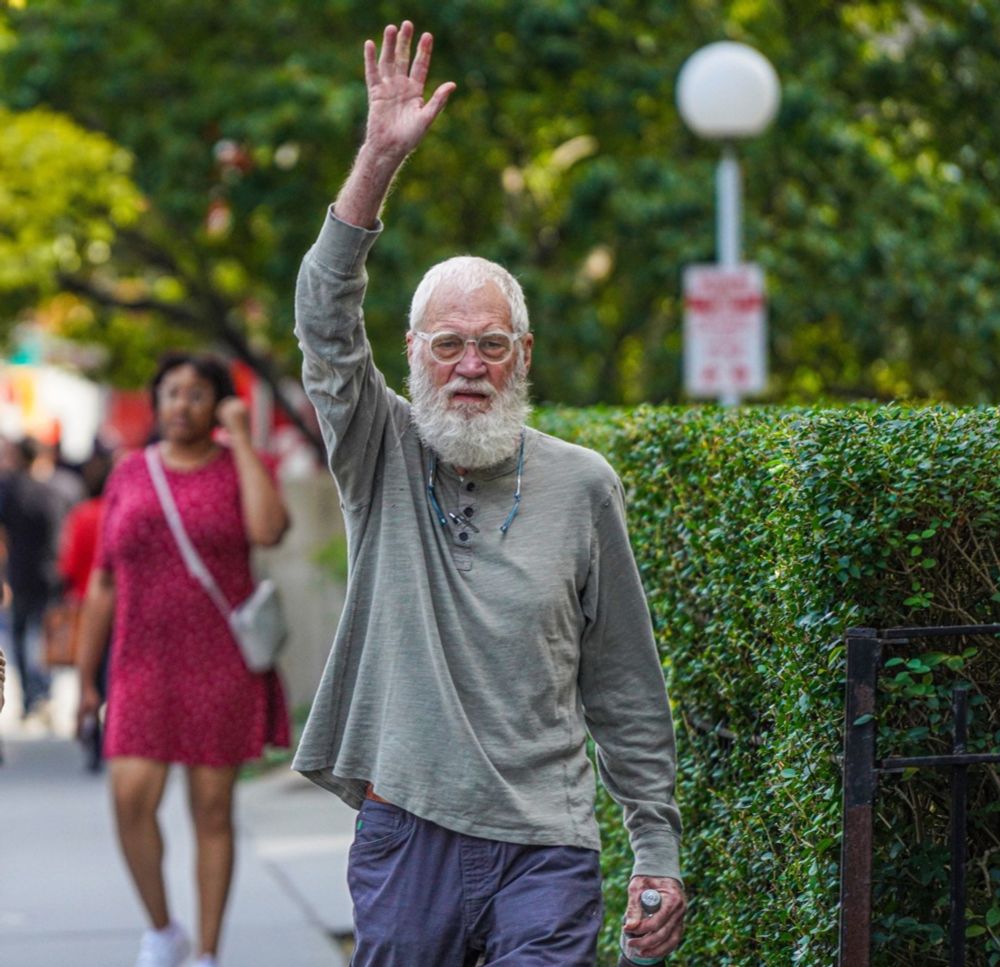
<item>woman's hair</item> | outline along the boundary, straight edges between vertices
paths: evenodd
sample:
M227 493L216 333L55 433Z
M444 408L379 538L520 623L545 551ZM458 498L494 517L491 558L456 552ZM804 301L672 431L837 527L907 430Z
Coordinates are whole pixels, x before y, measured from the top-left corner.
M235 395L235 389L229 371L219 359L211 355L182 352L170 352L161 358L159 365L150 385L151 399L154 412L158 411L158 390L165 377L172 371L183 366L191 366L200 377L212 385L216 403L229 396Z

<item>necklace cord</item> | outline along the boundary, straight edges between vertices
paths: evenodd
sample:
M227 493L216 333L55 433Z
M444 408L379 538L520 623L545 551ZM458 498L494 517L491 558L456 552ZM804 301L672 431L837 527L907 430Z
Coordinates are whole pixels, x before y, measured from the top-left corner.
M520 433L520 442L516 474L516 482L512 508L504 521L498 529L505 537L518 512L521 499L521 490L524 462L525 440L525 431L523 426ZM448 527L448 521L437 499L435 489L436 468L438 460L435 453L431 458L426 488L430 505L439 524L444 527ZM460 522L451 514L456 523L465 523L464 519ZM473 528L477 533L479 528Z

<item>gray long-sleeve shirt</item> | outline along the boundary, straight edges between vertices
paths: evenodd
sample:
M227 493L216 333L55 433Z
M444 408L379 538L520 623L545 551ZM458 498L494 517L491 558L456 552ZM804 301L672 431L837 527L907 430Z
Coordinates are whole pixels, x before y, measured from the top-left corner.
M674 802L674 740L670 712L643 591L627 538L622 487L608 463L595 453L530 429L525 430L521 507L506 536L498 530L514 504L517 456L462 477L439 462L434 491L443 511L464 514L478 529L441 525L428 499L427 482L433 455L419 440L407 401L389 390L374 363L363 325L364 262L377 233L345 225L331 215L302 264L296 294L296 331L304 357L304 385L317 411L348 528L349 579L344 611L293 766L357 809L369 780L389 802L457 832L523 844L601 847L594 812L594 773L585 751L588 730L597 745L600 776L623 809L638 874L679 877L680 818Z

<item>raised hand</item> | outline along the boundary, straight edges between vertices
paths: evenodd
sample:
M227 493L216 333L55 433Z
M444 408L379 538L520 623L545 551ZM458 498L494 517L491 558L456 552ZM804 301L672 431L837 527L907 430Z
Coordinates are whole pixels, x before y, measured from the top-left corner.
M230 396L221 400L216 409L216 418L223 429L227 431L231 438L249 438L250 430L250 419L249 410L246 404L240 397Z
M351 172L334 205L335 214L341 219L356 226L373 227L392 181L406 157L420 142L456 87L452 81L441 84L428 100L424 101L424 89L430 65L433 38L426 32L420 37L411 65L410 58L413 35L413 24L405 20L399 28L391 24L385 28L380 55L373 41L366 41L364 51L366 84L368 91L369 110L366 137Z
M414 29L411 21L404 21L400 27L388 24L384 31L381 53L377 55L375 42L367 40L364 48L365 72L369 106L366 141L371 146L400 161L416 147L456 86L452 81L441 84L425 104L424 89L430 64L433 41L431 34L425 33L420 37L412 64L410 58Z

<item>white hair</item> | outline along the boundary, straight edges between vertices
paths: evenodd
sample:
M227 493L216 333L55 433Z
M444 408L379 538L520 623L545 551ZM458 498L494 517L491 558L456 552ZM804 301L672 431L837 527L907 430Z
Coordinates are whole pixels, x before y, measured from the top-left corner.
M432 266L426 273L416 289L412 298L409 315L409 326L411 330L421 328L428 305L436 291L441 287L457 289L464 293L471 293L490 283L495 284L509 304L512 330L516 334L528 333L529 319L523 292L516 278L504 268L498 264L479 257L466 255L454 257Z

